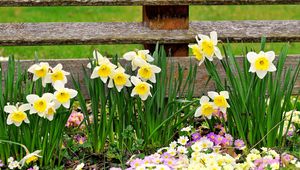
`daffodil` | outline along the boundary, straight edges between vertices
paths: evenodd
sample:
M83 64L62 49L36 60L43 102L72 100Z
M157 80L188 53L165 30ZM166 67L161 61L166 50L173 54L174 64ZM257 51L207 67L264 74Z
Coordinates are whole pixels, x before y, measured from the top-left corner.
M199 64L200 66L203 62L205 58L203 55L202 50L199 44L194 44L187 46L192 49L192 52L195 57L199 62Z
M199 109L198 107L195 113L195 117L198 117L202 115L203 116L209 119L211 119L212 115L216 108L216 107L213 102L210 102L208 97L206 96L202 96L200 100L201 107L200 105Z
M41 152L41 150L38 150L31 153L29 153L24 157L22 157L24 158L20 160L21 167L23 167L25 163L28 164L33 163L31 162L36 162L38 159L39 158L43 157L39 155Z
M120 66L115 70L114 70L109 81L108 86L109 88L113 88L113 85L115 85L115 86L119 92L123 89L124 86L129 87L133 86L132 85L129 79L130 76L129 75L125 73L125 69L121 66Z
M134 85L135 86L132 91L131 96L139 95L139 96L142 100L146 100L150 94L151 97L152 96L150 90L151 87L152 89L152 85L148 84L150 83L144 82L137 77L133 76L131 78L131 81Z
M224 113L226 113L226 109L230 107L230 106L227 101L228 98L229 100L229 93L226 91L222 91L219 93L211 91L209 93L208 91L208 96L212 99L215 105L216 106Z
M161 70L160 68L155 65L152 65L148 63L144 63L146 64L141 65L138 71L138 73L137 77L141 78L144 81L150 80L152 83L156 83L156 79L155 74L160 72Z
M108 79L112 74L114 70L117 66L113 64L108 60L104 61L100 64L101 65L95 67L92 73L91 78L92 79L94 79L100 77L100 79L104 82L102 83L106 83Z
M47 78L46 76L47 82L51 82L53 86L56 82L60 81L64 84L68 83L67 82L67 80L66 76L69 75L70 75L70 73L63 70L61 69L63 68L62 64L58 64L58 65L51 69L52 71L51 73L47 74Z
M25 123L29 123L29 121L26 113L24 112L30 109L30 105L28 104L23 104L19 106L17 105L15 106L11 105L7 105L4 107L4 111L7 113L9 113L7 120L7 124L9 125L14 124L17 126L20 126L24 120Z
M218 41L217 38L217 32L213 31L211 32L210 33L210 37L209 37L206 35L199 34L196 37L197 43L198 41L199 48L204 57L205 57L210 61L212 61L214 56L215 56L219 59L221 59L223 58L219 49L217 46ZM200 37L200 41L199 39Z
M124 59L132 62L132 69L133 71L137 69L137 67L139 67L141 65L145 64L145 62L150 62L154 61L154 58L148 53L150 53L149 50L141 50L137 51L131 51L124 54L123 57Z
M32 65L28 70L28 72L32 73L33 75L33 80L35 81L40 78L42 79L42 85L45 87L47 83L50 83L48 79L46 78L48 73L49 73L50 66L49 65L47 62L40 62L42 63Z
M54 117L55 112L56 114L56 110L58 106L59 105L57 105L53 102L51 102L48 106L48 107L44 115L44 117L48 119L50 121L52 121Z
M45 93L41 96L43 97L39 97L38 95L32 94L26 96L27 101L31 104L30 114L32 114L36 113L41 117L45 117L45 115L48 110L47 110L51 102L53 101L54 97L52 93Z
M74 98L77 94L78 92L75 90L67 88L64 87L64 84L60 83L56 83L54 87L56 91L54 93L54 100L56 104L55 108L57 108L61 106L62 105L66 108L68 109L70 106L70 99Z
M254 52L250 52L247 54L247 58L248 60L251 64L249 71L249 72L256 73L259 78L262 79L264 78L267 73L268 72L272 72L276 71L276 68L274 64L272 63L275 58L275 54L274 51L270 51L266 52L260 51L258 54Z
M99 62L101 64L103 62L109 59L107 59L107 58L102 56L97 50L94 50L93 53L93 63L94 61L96 65L99 65ZM89 68L91 68L91 63L88 63L87 66Z

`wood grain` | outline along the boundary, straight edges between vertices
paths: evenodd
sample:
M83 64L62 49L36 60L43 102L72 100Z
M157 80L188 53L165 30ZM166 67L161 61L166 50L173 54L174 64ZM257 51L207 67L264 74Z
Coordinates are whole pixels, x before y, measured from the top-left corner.
M29 45L43 45L96 44L147 44L156 43L156 42L173 44L182 43L190 43L195 42L195 35L198 33L209 34L209 32L214 30L218 32L219 39L226 41L227 39L232 42L259 42L262 36L266 37L268 41L278 42L283 41L300 41L300 20L286 20L282 21L278 20L276 21L211 21L191 22L189 26L189 30L152 30L141 23L72 23L4 23L0 24L0 46Z
M139 6L140 5L263 5L286 4L299 4L300 0L0 0L0 6L116 6L135 5Z
M64 68L63 69L72 73L79 81L81 85L81 89L82 89L86 97L88 98L86 88L83 81L83 73L82 66L86 67L89 60L85 59L62 59L60 60L42 60L48 62L49 62L50 66L54 67L57 63L62 63ZM215 90L214 84L211 81L206 87L205 84L209 77L206 70L204 65L202 65L197 68L197 74L194 97L202 96L204 92L205 93L210 90ZM189 71L190 61L197 63L198 62L194 59L191 60L190 57L170 57L168 59L169 67L171 62L175 63L174 65L180 64L183 68L185 70L184 75L187 75L188 71ZM287 60L285 64L285 68L290 67L294 69L300 60L300 55L291 55L293 56L288 56ZM26 69L35 62L31 60L25 60L20 62L23 69L28 70ZM300 74L295 84L293 94L299 94L300 86ZM128 61L121 60L121 64L125 67L130 65ZM224 70L223 72L220 66L218 69L223 80L225 76ZM68 77L69 80L67 86L73 88L71 81L71 77ZM7 67L7 63L2 63L4 72ZM242 58L238 56L238 62L242 63ZM174 74L176 75L176 71Z

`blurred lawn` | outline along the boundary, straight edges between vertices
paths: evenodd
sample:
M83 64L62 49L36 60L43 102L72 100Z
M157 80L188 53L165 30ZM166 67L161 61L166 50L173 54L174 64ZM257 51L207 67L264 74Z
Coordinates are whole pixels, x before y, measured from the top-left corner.
M0 22L4 23L11 22L119 22L123 21L130 22L137 22L142 20L142 7L18 7L10 8L0 7ZM278 5L276 6L194 6L190 7L190 19L193 20L300 20L300 5ZM35 52L38 54L39 58L79 58L91 56L90 55L93 49L99 49L102 53L110 55L118 54L120 55L129 50L132 50L136 48L142 48L142 45L91 45L69 46L45 46L23 47L0 47L0 56L14 55L18 58L24 59L33 58ZM253 43L249 43L245 44L234 44L235 53L240 53L245 45L251 48L256 48L260 45ZM291 43L289 53L292 54L300 53L300 43ZM267 50L274 50L278 52L284 43L271 43L267 45Z

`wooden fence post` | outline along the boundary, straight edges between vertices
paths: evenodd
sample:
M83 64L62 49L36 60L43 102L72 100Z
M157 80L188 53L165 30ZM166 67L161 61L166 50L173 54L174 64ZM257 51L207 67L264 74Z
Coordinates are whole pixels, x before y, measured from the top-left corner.
M151 29L170 30L182 29L187 30L189 27L189 6L187 5L154 5L150 6L143 6L143 24ZM166 52L171 54L171 56L188 56L188 44L184 43L180 44L164 44L166 51ZM148 49L153 52L155 48L155 44L144 44L145 48Z

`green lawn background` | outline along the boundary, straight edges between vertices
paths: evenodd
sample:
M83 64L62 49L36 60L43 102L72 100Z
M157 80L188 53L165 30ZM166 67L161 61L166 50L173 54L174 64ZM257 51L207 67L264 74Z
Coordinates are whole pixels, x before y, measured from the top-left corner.
M104 7L0 7L0 23L19 22L119 22L123 21L130 22L138 22L142 20L142 8L138 6L134 7L127 6L125 7L114 7L106 6ZM300 5L265 5L261 6L190 6L190 19L194 21L207 20L291 20L300 20ZM40 58L79 58L90 57L93 49L98 49L102 53L110 55L116 54L121 55L127 51L144 48L142 46L137 44L133 45L125 44L120 45L98 45L56 46L3 47L0 46L0 56L14 55L20 59L28 59L32 58L36 52ZM257 48L259 44L251 43L247 43L245 44L234 44L234 49L237 54L241 53L244 47ZM300 43L289 43L290 48L289 53L294 54L300 53ZM268 50L274 50L278 52L284 43L270 43L266 46Z

